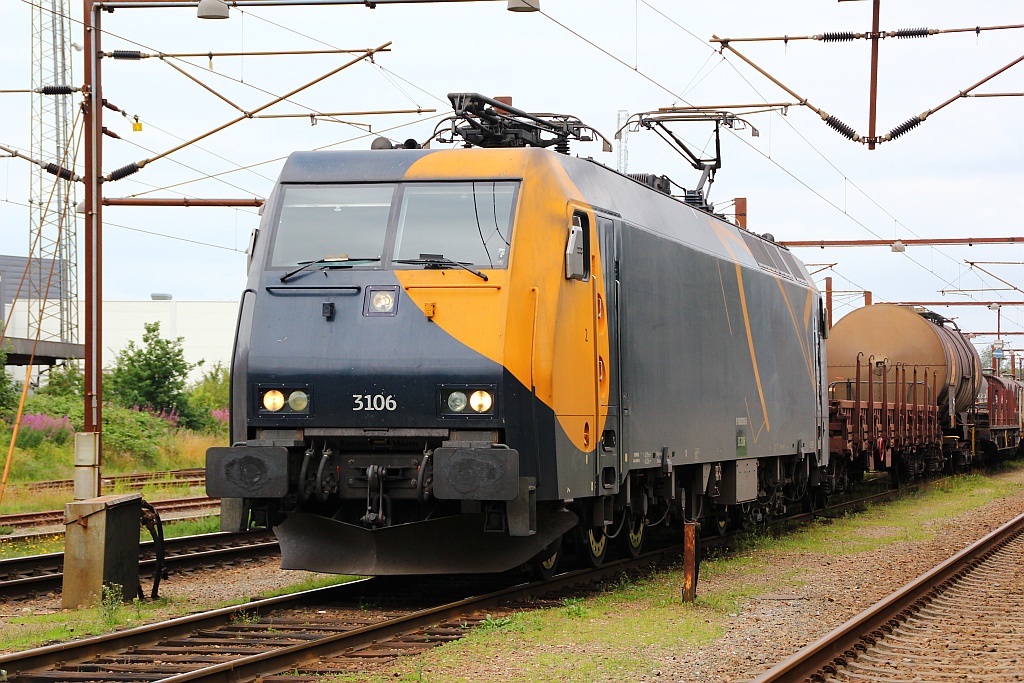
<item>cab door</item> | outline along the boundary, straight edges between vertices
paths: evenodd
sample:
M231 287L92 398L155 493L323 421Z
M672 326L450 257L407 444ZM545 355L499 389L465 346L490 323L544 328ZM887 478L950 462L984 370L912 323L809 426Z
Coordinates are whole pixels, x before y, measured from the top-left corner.
M597 480L603 493L615 493L625 473L622 460L621 417L621 384L619 354L619 281L618 277L619 225L614 219L598 215L596 219L597 237L600 265L600 282L594 277L595 299L595 327L597 331L597 368L598 412L604 419L598 443L598 463Z

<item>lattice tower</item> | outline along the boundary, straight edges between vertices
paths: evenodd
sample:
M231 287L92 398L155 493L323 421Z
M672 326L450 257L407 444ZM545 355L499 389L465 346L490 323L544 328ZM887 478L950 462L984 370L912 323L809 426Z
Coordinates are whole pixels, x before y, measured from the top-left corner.
M33 164L30 182L30 258L33 262L28 282L29 328L32 335L41 330L40 338L75 343L78 337L77 266L77 237L75 188L73 183L57 178ZM66 0L37 0L33 5L32 46L31 157L69 168L75 167L72 127L73 95L45 95L34 91L48 85L72 85L70 12ZM49 266L54 262L53 275Z
M626 110L618 110L617 115L617 128L619 135L616 158L616 170L621 173L627 173L628 165L628 148L627 144L628 134L628 129L625 125L629 118L629 112Z

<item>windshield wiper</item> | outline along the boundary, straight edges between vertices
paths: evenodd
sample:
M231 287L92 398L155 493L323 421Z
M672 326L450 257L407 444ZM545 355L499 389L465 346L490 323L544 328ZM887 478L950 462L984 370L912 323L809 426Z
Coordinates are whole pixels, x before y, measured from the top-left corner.
M446 258L442 255L430 254L420 254L420 258L416 259L394 259L394 263L409 264L424 264L428 265L432 264L442 266L446 265L461 268L479 277L485 281L489 280L487 275L467 264Z
M299 267L281 276L279 281L284 282L291 277L315 265L323 265L327 268L334 267L351 267L350 262L376 262L380 261L380 257L371 257L367 258L355 257L350 257L346 255L331 255L316 260L300 262Z

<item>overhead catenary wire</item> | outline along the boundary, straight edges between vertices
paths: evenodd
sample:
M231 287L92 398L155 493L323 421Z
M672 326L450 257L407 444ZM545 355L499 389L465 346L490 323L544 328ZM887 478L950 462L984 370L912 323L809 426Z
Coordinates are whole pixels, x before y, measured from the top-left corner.
M137 172L150 163L158 160L223 130L257 114L332 76L374 54L378 51L391 45L391 40L376 48L371 49L355 58L296 88L281 96L277 97L253 110L244 112L243 114L192 139L154 156L125 166L115 170L103 177L106 182L115 181Z
M829 205L844 215L860 227L876 237L882 237L860 220L851 215L848 211L826 197L794 173L745 139L729 129L726 129L738 139L753 150ZM538 12L560 27L612 59L658 87L662 90L676 96L673 90L636 67L632 66L576 31L555 19L543 11ZM922 269L946 284L953 285L950 281L924 264L918 261L908 254L904 253L903 256ZM798 135L835 169L847 181L847 176L830 160L801 134L797 131ZM860 188L854 184L861 193L891 217L893 216ZM798 94L790 93L798 100L802 99ZM794 126L787 121L787 125L796 130ZM687 34L694 35L691 31L686 30ZM645 1L646 6L651 7L650 3ZM657 12L663 16L668 17L659 11ZM752 89L759 93L751 84ZM679 27L677 22L671 22ZM706 46L705 41L699 41ZM691 104L684 99L687 104Z
M1019 29L1024 28L1024 24L1012 24L1010 25L980 26L946 29L909 28L886 31L879 31L877 35L872 32L839 31L823 32L818 34L793 36L789 35L760 37L723 38L715 41L740 42L787 42L808 40L826 42L846 42L859 39L890 38L904 39L911 38L923 38L935 35L970 32L978 34L989 31Z
M244 254L245 250L187 238L175 235L147 230L109 221L105 219L104 226L130 231L171 240L183 242L211 248ZM0 203L26 208L30 208L28 204L14 201L9 199L0 199Z
M141 48L148 49L159 55L159 51L154 51L150 48L127 37L104 29L104 35L116 38ZM247 87L272 96L276 96L276 94L264 89L228 76L220 73L214 72L216 76L238 83ZM22 3L39 10L57 15L53 8L44 6L35 0L21 0ZM132 163L120 169L117 169L119 179L135 173L137 169L132 169ZM63 18L68 18L74 23L84 27L83 22L79 19L63 15L59 15ZM341 52L345 50L332 45L331 49L335 51ZM282 101L287 101L291 103L298 104L290 101L290 95L286 95ZM195 53L201 56L208 56L210 53ZM263 19L269 23L274 25L281 26L271 21ZM358 48L357 52L364 52L366 51ZM391 51L386 48L380 51ZM304 35L297 32L293 31L299 35ZM372 60L371 63L376 64ZM108 104L104 101L104 105Z
M877 202L875 202L875 200L870 197L870 196L863 192L863 190L860 190L859 186L857 189L866 197L873 203L875 203L877 206ZM374 64L378 69L378 70L383 72L387 70L385 69L379 65ZM651 7L650 3L646 2L644 2L645 6ZM850 181L852 186L856 187L856 184L852 183L852 181ZM903 227L904 227L904 228L909 230L909 228L906 228L905 224ZM635 70L636 70L635 67L629 67L632 68ZM845 214L845 211L841 209L839 210L843 211ZM253 166L248 167L251 168L255 166ZM219 175L224 175L222 174L216 174ZM338 144L342 144L340 143L335 143ZM723 61L727 61L729 60L725 60ZM362 137L361 135L360 137ZM788 121L787 122L788 124Z
M721 49L730 51L777 86L799 100L799 104L807 107L813 111L830 127L843 136L853 141L872 145L896 140L921 124L929 117L960 98L967 97L969 93L1024 60L1024 54L938 105L906 120L893 128L887 134L880 136L862 136L851 127L834 116L811 104L806 98L802 98L794 91L731 45L743 39L721 38L715 34L710 41L720 45ZM1016 26L996 27L999 28L1022 28L1024 25ZM765 38L756 40L778 40L778 38ZM854 34L849 34L850 41L854 38Z

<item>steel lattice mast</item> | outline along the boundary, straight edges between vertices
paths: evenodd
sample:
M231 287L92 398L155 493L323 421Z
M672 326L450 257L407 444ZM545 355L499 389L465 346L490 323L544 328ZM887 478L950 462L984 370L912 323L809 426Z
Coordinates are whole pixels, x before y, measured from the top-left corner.
M30 180L30 257L33 261L28 283L29 329L33 336L39 329L40 338L75 343L78 337L76 202L74 184L49 174L34 165ZM66 0L42 0L33 4L32 45L31 156L68 168L75 168L74 148L72 140L73 94L44 94L40 91L47 86L73 86L71 58L71 22Z

